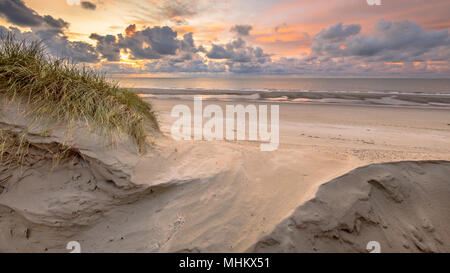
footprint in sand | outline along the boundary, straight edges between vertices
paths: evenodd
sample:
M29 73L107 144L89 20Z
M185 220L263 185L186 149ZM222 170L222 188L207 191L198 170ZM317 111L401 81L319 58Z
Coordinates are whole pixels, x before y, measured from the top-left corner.
M170 240L177 231L181 229L185 222L185 219L183 215L181 214L177 214L177 218L175 222L173 224L169 226L168 238L167 238L166 242Z

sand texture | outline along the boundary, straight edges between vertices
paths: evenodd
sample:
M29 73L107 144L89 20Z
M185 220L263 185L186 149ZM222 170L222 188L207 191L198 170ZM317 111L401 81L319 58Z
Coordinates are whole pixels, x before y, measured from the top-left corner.
M321 186L315 198L297 208L295 212L279 224L271 233L260 240L248 250L252 252L365 252L369 241L376 241L380 243L382 252L450 252L450 218L444 215L450 215L450 162L438 161L423 161L421 162L404 162L384 164L375 164L359 168L341 177L335 179Z
M79 241L83 252L212 252L275 251L366 252L367 241L380 241L385 252L449 252L449 221L450 125L449 110L435 109L312 105L302 106L294 105L282 106L280 113L280 148L275 152L260 152L259 143L244 141L173 141L170 136L170 109L180 100L158 100L154 103L160 113L162 134L151 137L153 143L146 154L138 155L135 146L123 135L110 143L94 131L76 127L68 134L65 125L54 125L43 135L41 124L30 121L15 104L1 104L0 128L18 134L26 132L25 139L31 144L29 155L20 168L0 168L0 252L68 252L66 246L69 241ZM70 155L55 165L52 155L65 148L70 148ZM393 161L408 161L399 163L387 163Z

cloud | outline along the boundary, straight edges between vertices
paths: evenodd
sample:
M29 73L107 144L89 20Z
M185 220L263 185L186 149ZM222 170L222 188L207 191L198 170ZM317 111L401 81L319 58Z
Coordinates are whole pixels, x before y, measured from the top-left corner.
M231 63L227 65L229 66L229 72L234 73L240 74L245 73L262 73L264 70L262 66L256 63Z
M164 55L157 52L158 46L153 50L156 57L149 60L141 72L163 73L221 73L242 74L246 73L259 74L331 75L393 75L406 74L410 75L432 73L436 75L450 72L448 61L450 57L449 37L447 31L437 31L424 29L418 25L408 21L398 22L388 22L381 20L376 25L374 33L362 34L360 25L346 25L339 23L325 29L312 38L311 54L304 57L275 59L258 47L248 44L241 36L227 43L219 44L213 43L207 52L200 46L195 46L194 33L187 33L182 38L174 34L168 35L172 31L162 31L160 26L157 31L164 41L169 36L169 44L173 42L173 50ZM148 44L148 48L154 48L150 42L155 36L143 34L150 31L138 31L133 27L129 39L136 40L136 45L140 51L144 40ZM136 59L140 56L132 46L127 45L127 49ZM389 62L406 62L402 67ZM429 61L438 61L438 64L428 64Z
M222 1L214 0L210 1L196 0L149 0L153 7L149 12L144 15L146 19L151 18L159 22L166 20L180 24L184 24L189 19L201 13L205 12L213 7L217 7L217 5Z
M317 36L317 38L318 38L330 41L341 41L347 38L348 37L358 34L361 30L361 26L359 25L353 24L345 26L341 23L332 26L327 29L321 31Z
M161 60L147 64L146 68L148 72L159 73L204 73L209 72L209 68L207 64L201 59L197 59L195 60L191 60L180 62L165 61Z
M81 6L83 9L92 10L96 10L97 7L96 4L93 3L88 1L83 1L81 2Z
M162 27L156 26L152 28L148 27L140 31L129 32L127 37L119 35L119 41L118 41L120 48L129 49L133 59L158 59L165 55L175 55L180 45L179 41L177 38L177 32L166 26Z
M426 30L414 23L407 21L396 22L394 23L381 20L376 24L376 33L372 35L360 35L347 40L345 54L352 56L361 56L366 57L377 56L381 59L387 60L388 56L396 55L398 60L411 61L432 50L437 47L450 45L450 41L448 31L444 30L440 31L432 30Z
M43 19L48 26L48 27L63 30L61 29L65 29L69 27L69 23L60 18L58 19L56 19L49 15L45 15L43 18Z
M193 33L191 32L183 35L182 48L187 51L191 51L196 48L195 47L193 36Z
M129 25L125 30L126 36L129 37L133 35L136 31L137 30L136 25L137 24L131 24L133 25Z
M262 49L258 47L255 48L250 46L247 46L245 41L239 37L238 39L234 40L227 44L223 45L219 45L213 44L211 49L207 52L206 56L211 59L226 59L231 62L237 62L242 63L247 62L256 62L261 63L266 61L269 55L264 53Z
M54 56L68 58L72 61L77 62L94 63L99 61L98 54L94 47L87 43L78 41L72 41L68 40L67 36L61 34L58 29L43 29L32 31L26 31L22 32L17 28L13 27L7 28L3 26L0 26L0 35L5 35L11 33L17 40L36 41L42 41L48 53Z
M340 23L321 32L313 38L312 50L314 55L322 57L356 57L370 61L399 61L404 62L423 61L425 55L440 47L444 46L449 47L450 41L448 31L444 30L440 31L423 29L421 26L409 21L391 22L380 20L375 27L375 32L371 34L359 34L360 27L354 25L344 26Z
M95 34L91 34L89 38L97 41L96 50L105 58L109 61L113 62L118 61L120 61L120 47L114 35L109 35L103 36L93 33Z
M234 25L230 30L230 31L235 33L241 36L248 36L250 35L250 31L254 28L250 25Z
M196 14L197 14L198 3L199 2L190 0L188 1L179 0L177 1L162 1L162 2L159 6L161 12L169 18L174 19L172 18L179 19L184 18L188 18Z
M197 43L195 32L188 32L181 35L170 26L155 26L138 29L135 24L130 25L120 34L115 35L91 34L92 44L80 41L71 41L66 34L70 26L65 20L47 15L40 15L30 8L21 0L0 0L0 16L16 26L27 27L27 32L15 27L0 26L0 33L12 32L17 38L35 41L42 40L49 53L55 56L68 57L77 62L94 63L106 70L115 73L137 73L142 72L163 73L237 73L320 75L376 75L390 73L446 73L450 73L450 38L447 30L428 30L419 25L409 21L392 22L380 20L372 32L363 32L360 25L338 23L324 29L312 38L307 34L292 31L284 25L270 32L249 36L252 29L251 25L235 25L229 30L238 35L230 42L213 43L206 49ZM170 20L186 20L200 11L203 1L196 1L189 7L189 1L179 0L175 1L161 0L151 2ZM303 42L305 48L311 44L311 52L295 58L275 58L265 52L269 46L280 48L287 45L301 47ZM121 52L126 52L130 61L121 62ZM265 51L254 43L263 43Z
M41 25L44 21L42 17L38 15L35 11L27 7L22 0L0 0L0 14L6 19L10 22L16 25L21 26L37 26Z
M227 59L231 58L232 54L225 49L224 47L217 45L213 44L211 49L208 53L207 51L207 57L213 59Z
M342 53L341 48L345 40L350 37L358 34L361 30L361 26L353 24L351 25L345 26L341 23L337 23L336 25L331 26L327 29L324 29L313 38L313 43L311 47L312 50L315 54L320 55L329 54L327 55L337 56Z
M183 52L196 53L201 52L205 53L207 51L201 46L197 47L195 44L193 36L195 35L191 32L190 32L183 35L183 39L180 41L180 45L179 50Z
M274 27L274 32L278 32L280 28L287 27L288 26L287 23L283 23Z
M120 61L120 50L130 53L130 58L136 60L151 60L162 59L166 57L174 57L169 61L180 62L194 59L193 54L204 51L203 47L196 47L193 37L193 33L187 33L183 35L182 39L178 38L178 33L171 28L166 26L162 27L158 26L152 27L148 27L142 30L137 30L136 25L130 25L125 30L125 36L121 34L116 36L112 35L103 36L98 34L91 34L90 38L96 41L96 50L105 58L109 61ZM170 60L166 58L165 60Z
M219 45L213 44L210 50L205 55L211 60L224 60L228 72L235 73L256 73L264 71L264 67L272 62L270 55L265 53L260 47L256 47L248 46L242 38L239 38L224 45Z
M42 16L37 13L32 9L26 6L22 0L0 0L0 15L6 19L9 22L18 26L25 27L48 27L61 29L66 28L70 25L62 19L56 19L49 15Z
M77 41L70 41L64 33L70 24L62 19L56 19L49 15L41 16L33 10L26 6L22 0L0 0L0 14L6 18L10 22L18 26L25 27L29 27L32 31L22 31L14 27L7 28L1 25L0 31L2 35L9 33L13 34L17 39L35 41L42 41L48 52L52 55L71 59L76 62L88 62L92 63L98 61L98 54L95 49L88 43Z
M178 37L178 33L169 27L160 27L158 26L141 30L137 30L135 26L129 26L125 31L129 35L105 36L93 34L89 37L97 41L96 50L105 58L109 61L118 61L120 58L120 49L130 53L130 58L137 60L147 60L144 72L161 73L174 73L178 72L187 73L221 73L225 72L238 73L255 73L262 70L265 63L270 62L270 56L264 53L261 48L249 46L242 38L238 38L226 44L220 45L213 44L211 49L207 52L202 46L196 47L193 33L186 33L182 37ZM202 56L198 53L206 53Z

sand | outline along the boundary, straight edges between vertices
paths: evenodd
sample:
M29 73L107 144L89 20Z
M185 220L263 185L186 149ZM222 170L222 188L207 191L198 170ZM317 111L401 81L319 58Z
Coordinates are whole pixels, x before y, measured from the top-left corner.
M147 153L139 156L126 138L119 139L112 148L94 133L82 128L75 130L68 141L63 128L54 127L49 136L42 137L37 134L39 127L29 130L28 140L35 144L33 158L25 170L14 170L12 178L2 184L0 199L0 252L68 252L65 245L70 241L79 241L83 252L232 252L255 251L348 251L365 252L365 241L379 240L384 245L386 237L405 233L408 239L401 236L388 237L392 245L383 249L396 252L435 251L448 251L450 240L448 232L448 211L450 207L445 194L449 187L447 161L450 157L450 110L433 108L330 105L312 104L283 104L280 108L280 148L274 152L260 152L259 143L246 141L175 141L170 138L171 110L174 105L193 103L179 100L155 100L154 104L159 111L163 134L152 139L154 143ZM301 245L306 235L317 232L317 226L300 229L299 235L285 231L286 224L314 200L304 203L315 197L337 205L332 208L345 216L357 211L366 212L363 206L351 201L372 194L365 203L377 207L377 216L385 218L389 233L383 225L361 225L360 234L350 234L352 243L342 243L343 239L329 240L327 232L316 248ZM420 201L406 195L400 205L392 200L384 200L384 193L371 183L365 183L379 173L392 178L401 188L413 196L420 196ZM14 106L2 104L0 117L2 128L20 131L26 129L29 123ZM55 167L45 156L56 142L75 147L75 157ZM434 163L409 163L377 165L354 171L360 179L335 179L359 167L376 163L412 160L442 160ZM311 208L325 218L330 212L319 207ZM425 217L434 232L427 233L421 217ZM351 223L351 218L343 220L337 213L335 223ZM395 207L395 219L386 210ZM316 197L317 188L328 181L321 189ZM222 106L226 102L211 102ZM335 198L347 200L338 203ZM438 209L432 210L422 204Z
M271 233L260 240L248 250L252 252L365 252L369 242L376 242L380 248L376 251L385 253L400 252L449 252L450 227L450 199L449 177L450 173L450 162L428 161L420 161L383 164L375 164L359 168L341 177L335 179L321 186L315 198L296 209L294 213L277 226Z

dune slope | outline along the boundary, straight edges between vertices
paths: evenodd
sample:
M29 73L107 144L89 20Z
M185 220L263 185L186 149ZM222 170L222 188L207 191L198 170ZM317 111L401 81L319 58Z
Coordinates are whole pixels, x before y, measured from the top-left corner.
M450 252L450 178L450 162L442 161L423 161L421 162L404 162L369 165L352 171L321 186L315 198L297 208L293 214L284 220L268 235L258 241L247 251L254 252L366 252L367 244L372 241L379 242L382 252Z
M220 142L176 142L164 137L157 138L157 143L144 155L138 155L134 145L124 136L112 146L100 136L82 126L72 129L69 138L63 125L46 126L45 133L39 124L31 121L16 104L2 104L0 108L0 130L27 142L27 155L21 163L12 167L0 160L0 252L67 252L66 244L71 241L81 242L83 252L240 252L244 251L297 252L317 251L324 252L365 252L368 241L378 241L383 252L449 251L449 186L450 163L445 161L432 161L389 163L360 168L322 186L314 199L306 203L294 212L296 207L313 197L318 185L353 169L359 163L337 155L306 148L298 149L281 148L277 153L261 153L257 145ZM55 156L66 150L59 162L55 165Z

